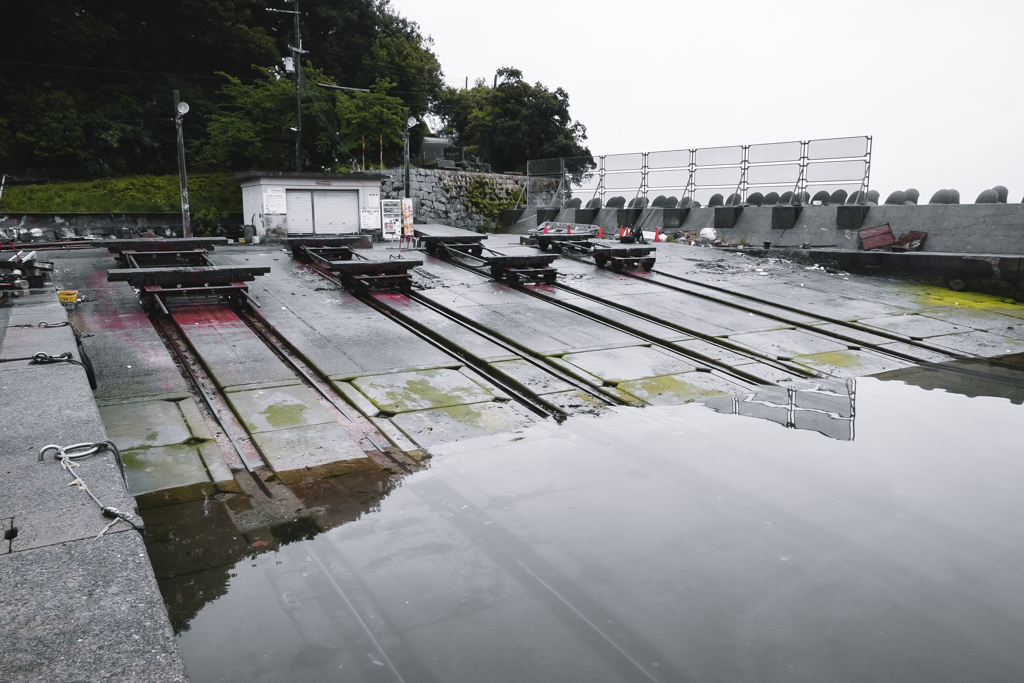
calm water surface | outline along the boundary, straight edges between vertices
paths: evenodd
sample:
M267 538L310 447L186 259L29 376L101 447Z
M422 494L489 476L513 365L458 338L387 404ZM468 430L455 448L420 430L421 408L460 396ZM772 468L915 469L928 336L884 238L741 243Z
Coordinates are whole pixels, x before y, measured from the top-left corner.
M977 364L952 372L918 370L855 382L855 436L851 441L842 405L810 416L843 423L832 439L818 432L730 414L725 404L618 410L607 416L540 425L510 436L460 443L436 450L430 469L398 480L318 484L335 489L296 492L304 500L317 495L335 527L321 533L314 524L276 529L267 548L232 529L222 502L179 507L177 526L151 549L191 681L434 681L439 682L604 681L1024 681L1024 374Z

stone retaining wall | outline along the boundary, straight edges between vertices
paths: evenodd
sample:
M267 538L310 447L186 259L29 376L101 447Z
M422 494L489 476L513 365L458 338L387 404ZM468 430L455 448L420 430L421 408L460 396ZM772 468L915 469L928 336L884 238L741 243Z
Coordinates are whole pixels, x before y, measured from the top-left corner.
M410 194L414 202L414 214L416 222L437 223L470 230L493 231L500 222L500 210L514 206L523 188L525 177L516 175L475 173L434 169L410 169ZM398 199L402 197L404 180L403 169L387 169L368 172L382 176L381 199Z

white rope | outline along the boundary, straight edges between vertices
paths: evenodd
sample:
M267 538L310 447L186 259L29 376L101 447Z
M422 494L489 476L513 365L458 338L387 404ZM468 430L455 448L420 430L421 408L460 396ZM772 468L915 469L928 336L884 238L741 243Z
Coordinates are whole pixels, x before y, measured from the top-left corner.
M132 513L123 512L112 506L105 506L93 493L75 470L80 465L72 460L82 458L104 450L109 450L114 453L124 478L123 465L120 460L119 452L113 442L82 443L64 447L56 445L49 445L42 448L39 454L39 461L43 459L46 452L50 450L56 451L54 457L60 459L62 468L69 472L75 478L67 486L76 487L86 492L100 508L103 515L114 519L92 540L97 540L101 537L119 521L124 521L141 533L142 529L133 522L134 517Z

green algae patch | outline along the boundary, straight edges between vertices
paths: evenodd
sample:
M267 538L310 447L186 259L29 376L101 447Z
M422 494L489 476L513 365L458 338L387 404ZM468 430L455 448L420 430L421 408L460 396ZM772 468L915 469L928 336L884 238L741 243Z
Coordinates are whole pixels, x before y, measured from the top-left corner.
M831 351L794 357L795 362L809 369L840 377L848 377L866 375L871 375L908 366L911 363L899 359L861 350L846 350L842 351Z
M123 452L122 457L127 475L129 492L143 509L201 499L216 492L216 485L211 482L202 458L195 448L183 445L172 445L141 449L136 449Z
M469 438L514 431L534 423L536 419L523 408L513 403L488 402L468 405L462 405L398 414L391 421L422 448Z
M924 307L945 306L951 307L955 306L978 309L990 309L997 308L1023 310L1024 306L1003 297L973 292L957 292L946 288L926 285L908 285L917 302Z
M494 400L494 394L464 374L455 370L440 368L357 378L351 383L381 411L393 414L429 409L487 402Z
M650 405L674 405L709 398L726 396L743 390L741 386L732 383L708 373L691 372L677 375L655 377L620 383L618 389L627 392Z
M831 351L801 357L797 360L808 360L818 364L842 368L854 368L862 365L862 359L855 354L848 351Z
M278 428L283 428L304 425L303 413L307 408L306 404L273 404L266 407L262 413L266 418L267 422L271 427Z
M562 360L593 376L600 378L603 382L612 384L652 377L683 374L694 370L694 365L681 361L677 357L648 346L630 346L594 351L590 351L566 354Z
M288 386L226 393L225 396L233 411L250 434L321 424L335 423L334 418L320 406L311 392L301 384Z

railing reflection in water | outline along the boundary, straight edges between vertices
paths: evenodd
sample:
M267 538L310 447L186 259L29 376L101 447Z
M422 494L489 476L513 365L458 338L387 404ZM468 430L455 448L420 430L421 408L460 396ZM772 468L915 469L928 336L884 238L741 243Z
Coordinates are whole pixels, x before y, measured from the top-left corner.
M851 441L855 440L856 394L856 380L851 378L844 381L814 383L804 387L788 387L774 386L760 387L754 392L727 397L706 400L703 405L720 413L745 416L773 421L788 428L814 431L836 440Z

